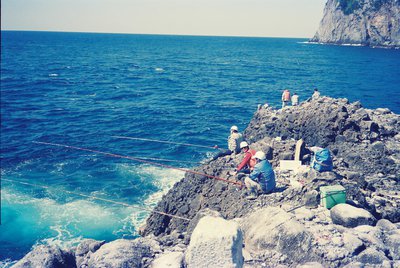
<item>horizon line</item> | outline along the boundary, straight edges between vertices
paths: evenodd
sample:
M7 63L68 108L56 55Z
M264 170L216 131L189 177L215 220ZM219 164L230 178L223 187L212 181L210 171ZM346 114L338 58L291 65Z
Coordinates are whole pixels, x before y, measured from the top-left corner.
M7 29L1 29L1 32L7 32L5 31L14 32L39 32L62 33L76 33L99 34L105 34L128 35L148 35L171 36L182 36L205 37L226 37L249 38L267 38L298 39L312 39L309 37L300 37L278 36L254 36L248 35L250 36L242 35L219 35L197 34L185 34L163 33L139 33L117 32L98 32L78 31L74 31L52 30L25 30L17 29L19 30Z

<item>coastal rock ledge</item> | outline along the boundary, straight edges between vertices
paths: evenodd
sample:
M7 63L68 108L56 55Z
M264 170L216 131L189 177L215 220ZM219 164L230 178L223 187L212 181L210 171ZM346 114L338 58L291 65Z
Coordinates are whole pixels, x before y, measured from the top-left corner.
M400 0L328 0L324 10L323 18L315 35L310 41L314 42L330 44L349 45L359 45L375 47L400 48Z
M152 213L140 232L142 237L134 240L118 240L110 242L85 240L77 248L61 249L38 247L17 263L14 267L30 267L31 263L39 267L194 267L210 267L213 263L219 267L400 267L400 116L384 108L366 109L358 102L351 103L346 99L322 97L303 103L296 107L287 107L277 110L270 107L264 107L256 111L244 134L251 147L265 152L276 173L277 187L274 192L250 201L243 197L243 190L236 185L216 180L200 175L188 173L164 196L154 209L190 219L190 221ZM334 171L319 173L305 165L296 172L280 169L280 160L294 159L296 142L302 138L307 146L327 147L332 152ZM193 169L200 173L212 175L236 181L236 177L231 172L241 160L242 155L228 155ZM340 185L345 188L347 202L329 210L320 205L320 186ZM42 262L41 253L46 253L46 262ZM303 161L309 161L305 152Z

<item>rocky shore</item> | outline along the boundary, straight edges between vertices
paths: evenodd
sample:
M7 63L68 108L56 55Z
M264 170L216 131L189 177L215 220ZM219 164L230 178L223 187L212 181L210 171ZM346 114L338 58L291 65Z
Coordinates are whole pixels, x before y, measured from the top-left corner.
M337 99L322 97L293 107L276 110L268 107L257 110L244 133L245 138L253 149L264 151L275 169L277 180L277 188L272 194L260 195L256 200L248 201L243 196L243 190L236 185L189 173L164 196L154 209L191 219L187 221L153 213L148 218L145 226L140 229L142 237L134 240L121 239L107 243L90 239L85 240L75 248L66 250L47 246L38 246L17 263L13 267L328 267L400 267L400 116L384 108L372 110L363 108L359 102L349 103L347 99ZM320 173L305 166L295 172L281 169L278 161L294 159L296 141L301 138L309 146L328 147L334 158L334 171ZM241 161L242 155L229 155L194 169L198 172L221 177L234 181L236 177L232 175L233 168ZM347 203L334 206L329 210L320 205L320 186L341 185L346 189Z

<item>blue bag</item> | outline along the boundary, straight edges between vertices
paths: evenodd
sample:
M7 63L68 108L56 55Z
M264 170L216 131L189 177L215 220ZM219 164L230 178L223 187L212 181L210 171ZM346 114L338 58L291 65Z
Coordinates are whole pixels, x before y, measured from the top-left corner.
M332 157L331 156L330 151L326 148L323 149L316 152L315 153L311 163L311 167L316 170L320 172L328 171L332 171L333 167Z

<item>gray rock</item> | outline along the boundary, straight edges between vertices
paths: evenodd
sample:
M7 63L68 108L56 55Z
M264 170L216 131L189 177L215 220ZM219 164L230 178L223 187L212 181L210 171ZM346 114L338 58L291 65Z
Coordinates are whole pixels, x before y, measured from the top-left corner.
M351 253L349 254L355 255L359 254L363 249L365 249L364 243L356 236L347 232L343 234L343 241L345 248Z
M99 248L96 252L91 255L88 265L92 268L100 268L108 267L117 268L138 267L142 267L149 264L150 260L154 257L155 252L159 251L158 244L153 240L142 238L134 240L119 239L105 244Z
M77 267L81 267L85 265L87 266L90 258L90 255L100 248L105 242L106 241L99 241L92 239L85 239L78 245L75 251L75 255L76 265Z
M360 208L357 208L347 204L338 204L331 209L331 218L333 223L347 227L355 227L361 225L373 225L376 223L376 219L372 214L365 210Z
M205 208L207 209L200 210L190 222L187 228L186 244L187 243L189 243L190 237L192 233L196 227L201 218L205 217L206 216L218 217L222 217L221 213L218 212L210 209L209 208Z
M369 248L360 253L357 258L359 262L366 264L380 264L384 261L386 261L388 260L383 252L377 250L373 248Z
M182 252L168 252L159 256L152 262L151 267L152 268L168 268L166 267L175 268L181 268L183 263L184 253Z
M269 249L277 250L281 253L290 257L294 261L304 261L312 257L311 246L311 234L306 231L305 227L301 224L291 215L279 208L273 207L270 207L256 211L243 219L242 226L245 236L245 241L246 249L251 253L257 253L262 250Z
M320 198L319 194L316 190L312 190L312 191L306 193L305 196L305 203L307 208L317 208L320 203Z
M308 220L308 221L312 220L315 216L315 214L310 210L303 207L294 211L295 213L296 218L299 220Z
M377 223L376 226L382 228L384 231L388 231L397 230L397 229L396 225L391 222L388 220L384 219L380 219Z
M209 267L242 267L243 263L242 249L243 239L239 224L233 221L228 221L218 217L205 216L201 219L194 230L190 240L190 243L185 254L185 263L188 268Z
M386 240L387 241L386 245L389 249L389 252L393 259L394 260L400 260L400 234L393 234L389 236L388 236Z
M16 268L29 268L33 267L38 268L71 268L76 267L74 256L71 252L64 251L57 247L51 246L39 245L26 255L14 265L11 267Z

